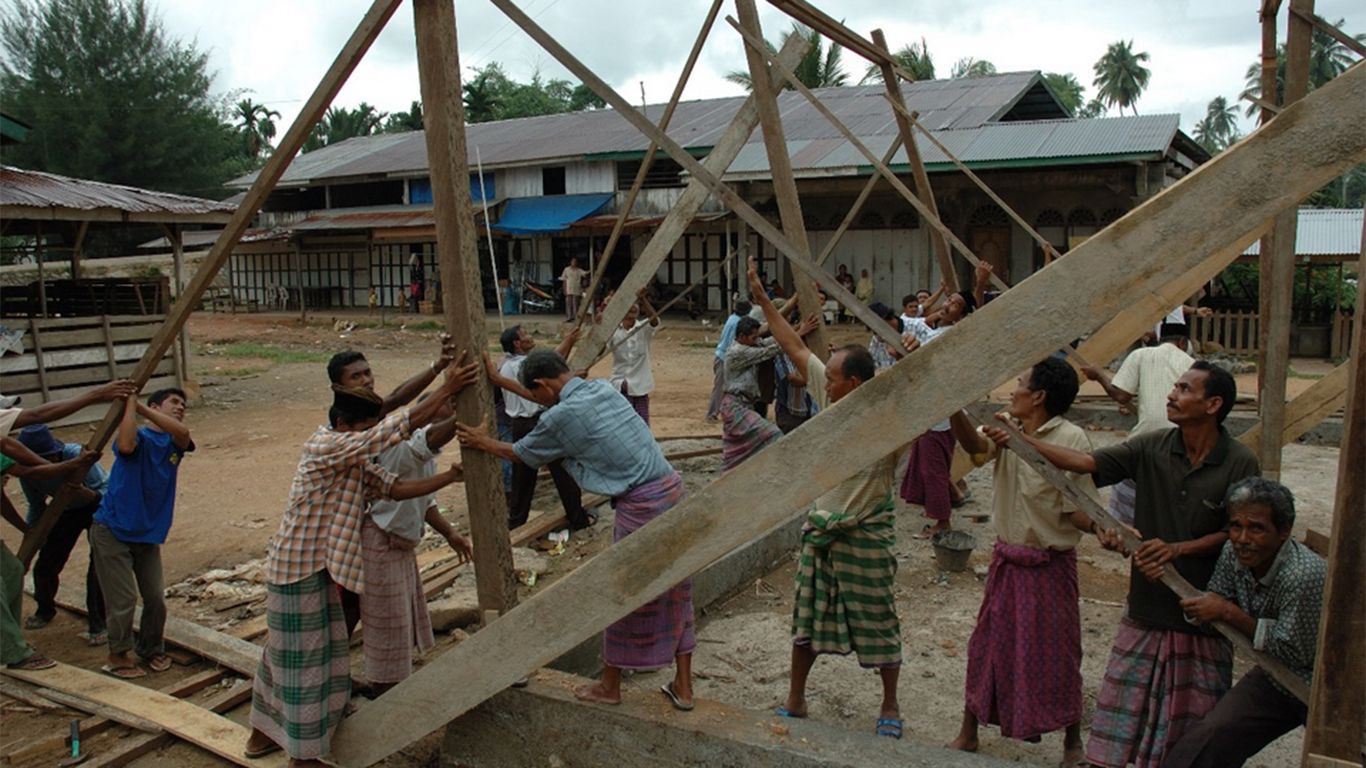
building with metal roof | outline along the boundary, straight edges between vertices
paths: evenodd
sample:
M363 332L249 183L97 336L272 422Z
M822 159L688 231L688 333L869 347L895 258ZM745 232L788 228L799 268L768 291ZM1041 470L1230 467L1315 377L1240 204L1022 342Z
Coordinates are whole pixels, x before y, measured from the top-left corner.
M1363 224L1366 212L1359 208L1347 209L1334 209L1301 207L1298 212L1295 253L1300 262L1339 264L1359 260L1362 243ZM1244 259L1259 257L1261 241L1252 244L1244 254Z

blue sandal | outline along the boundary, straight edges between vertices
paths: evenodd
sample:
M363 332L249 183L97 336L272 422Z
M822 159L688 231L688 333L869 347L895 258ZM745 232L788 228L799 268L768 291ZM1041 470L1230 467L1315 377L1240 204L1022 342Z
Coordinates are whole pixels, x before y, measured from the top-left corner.
M774 710L774 714L780 717L795 719L805 719L807 715L795 713L784 706L779 706Z
M900 740L902 735L903 720L896 718L879 718L876 723L876 727L875 731L877 735L889 737Z

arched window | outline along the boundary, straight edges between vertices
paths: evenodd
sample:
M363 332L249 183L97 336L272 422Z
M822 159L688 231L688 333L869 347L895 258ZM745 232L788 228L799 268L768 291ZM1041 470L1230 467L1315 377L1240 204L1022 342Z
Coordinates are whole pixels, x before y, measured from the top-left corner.
M891 224L892 228L901 229L915 229L919 227L919 218L916 212L911 209L903 209L894 214L891 219Z
M886 225L884 217L876 211L864 211L855 222L855 227L859 229L875 229L884 228Z
M1097 219L1094 213L1088 208L1076 208L1071 211L1067 218L1067 244L1069 249L1084 241L1097 231Z
M1113 223L1126 214L1125 210L1115 207L1107 209L1101 214L1100 221L1100 227L1103 228L1108 226Z
M968 228L987 227L1009 227L1009 220L1005 212L994 204L977 207L969 218Z

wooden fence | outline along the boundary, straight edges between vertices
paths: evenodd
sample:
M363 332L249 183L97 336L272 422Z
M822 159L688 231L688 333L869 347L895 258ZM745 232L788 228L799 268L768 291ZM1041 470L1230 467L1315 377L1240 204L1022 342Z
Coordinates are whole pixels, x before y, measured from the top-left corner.
M1333 315L1330 340L1330 355L1335 360L1344 358L1351 352L1352 334L1352 322L1353 314L1351 310L1346 311L1336 310Z
M1256 311L1220 311L1208 318L1192 317L1192 323L1190 327L1192 339L1197 343L1197 348L1208 351L1212 348L1211 342L1218 345L1225 353L1232 355L1256 355L1259 349L1258 337L1260 320Z
M43 316L43 307L45 303L47 317L68 317L111 315L164 315L169 309L170 299L169 278L162 276L146 278L95 278L48 280L40 287L36 281L26 286L6 287L0 299L0 314L9 318Z
M148 347L148 343L164 320L164 315L100 315L88 317L47 319L35 318L8 318L0 321L5 330L23 332L23 353L0 356L0 391L7 395L23 395L25 405L34 405L77 395L116 378L129 376ZM184 377L179 365L178 341L159 363L143 392L147 393L164 387L182 385ZM85 423L99 420L108 409L107 403L84 408L56 425Z

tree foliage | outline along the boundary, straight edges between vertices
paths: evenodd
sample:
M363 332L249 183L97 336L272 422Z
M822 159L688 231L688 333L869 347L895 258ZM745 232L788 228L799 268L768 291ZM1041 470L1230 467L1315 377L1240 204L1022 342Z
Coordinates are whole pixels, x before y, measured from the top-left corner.
M66 175L180 193L213 196L223 191L222 183L251 165L238 131L230 123L231 107L212 96L207 56L193 45L170 37L144 0L13 0L11 8L0 13L0 40L3 44L0 74L6 112L34 127L27 142L3 148L3 162Z
M234 112L237 129L242 137L245 154L254 165L267 157L271 148L271 141L278 131L274 120L280 119L280 113L245 97L237 103Z
M800 82L809 88L839 87L848 84L849 77L842 67L842 47L833 43L827 44L825 38L818 32L795 22L791 29L786 32L781 40L784 45L793 35L806 39L809 44L807 52L792 72ZM748 91L753 89L749 70L735 70L726 74L725 78L731 82L741 85ZM764 40L770 54L776 55L781 46L776 46L770 41ZM784 89L792 87L784 82Z
M412 101L409 109L405 111L400 111L389 114L384 121L381 131L385 133L399 133L420 130L424 128L423 108L420 101Z
M1076 116L1085 104L1084 87L1072 73L1044 73L1042 77L1046 85L1056 98L1061 106L1071 115Z
M1353 59L1349 50L1332 36L1316 28L1312 31L1308 87L1310 91L1330 81L1352 65ZM1262 97L1261 74L1261 63L1259 59L1250 64L1245 74L1245 88L1240 97L1253 97L1279 104L1283 102L1286 67L1286 46L1282 44L1277 47L1276 80L1276 92L1274 100ZM1250 102L1244 113L1250 118L1260 114L1260 107ZM1355 34L1352 39L1366 42L1366 34ZM1340 19L1333 25L1341 29L1346 20Z
M574 85L569 81L561 79L546 79L539 70L533 72L530 82L522 83L512 79L498 62L492 62L481 68L473 70L473 75L463 83L463 95L467 122L474 123L602 108L606 106L604 101L584 85Z
M1132 51L1133 41L1122 40L1110 44L1106 52L1094 65L1095 78L1093 84L1098 90L1098 99L1108 106L1117 106L1121 113L1126 108L1131 108L1137 116L1136 103L1147 86L1151 72L1142 63L1149 61L1149 53Z
M926 41L923 37L919 44L913 43L904 46L892 54L898 67L909 73L918 81L935 80L935 66ZM860 85L872 83L882 83L883 79L880 66L870 64L861 80Z
M1237 108L1229 104L1224 97L1220 96L1208 102L1206 115L1195 125L1193 138L1212 155L1217 154L1232 145L1241 137L1238 125Z
M379 112L374 106L362 101L356 108L348 108L335 106L329 107L323 118L313 130L301 149L305 153L352 138L379 133L389 113Z
M950 77L954 79L980 77L997 74L996 66L989 61L968 56L960 59L952 66Z

